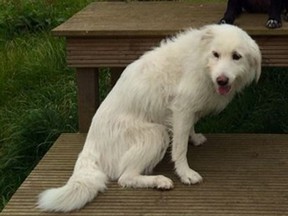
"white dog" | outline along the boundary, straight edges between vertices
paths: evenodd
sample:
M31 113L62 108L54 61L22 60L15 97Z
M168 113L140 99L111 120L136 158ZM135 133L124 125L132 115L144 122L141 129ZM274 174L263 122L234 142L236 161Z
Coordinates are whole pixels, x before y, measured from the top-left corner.
M202 144L207 139L201 134L196 134L194 130L194 124L202 117L209 113L222 111L237 92L254 80L258 81L261 71L261 54L257 45L247 33L237 27L230 25L209 25L199 29L191 29L181 33L174 38L162 42L160 46L148 52L127 67L112 90L100 106L93 119L84 147L77 160L73 174L63 187L50 189L40 194L38 205L40 209L47 211L61 211L65 212L80 208L90 201L100 192L105 191L107 179L117 180L122 187L173 189L173 182L167 177L160 175L148 175L163 157L169 145L172 133L172 158L175 163L175 169L182 182L186 184L194 184L202 181L202 177L188 166L186 155L189 136L192 142L196 145Z

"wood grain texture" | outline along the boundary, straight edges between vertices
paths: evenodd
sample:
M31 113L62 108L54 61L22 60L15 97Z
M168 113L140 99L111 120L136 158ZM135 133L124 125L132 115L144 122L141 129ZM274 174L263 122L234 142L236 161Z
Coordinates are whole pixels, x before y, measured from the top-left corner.
M91 37L87 38L83 37L77 38L67 38L67 64L71 67L81 68L82 67L125 67L132 62L140 57L144 53L152 49L153 47L158 46L159 42L164 38L160 37L126 38L95 38ZM261 50L263 61L262 65L270 67L276 66L281 67L288 67L288 36L253 36L253 38L258 44Z
M53 30L55 35L64 36L140 36L165 36L176 33L180 30L192 27L196 28L208 24L217 23L224 13L226 7L226 3L214 3L172 2L163 1L161 2L131 2L95 2L91 4L72 17L66 22ZM246 13L236 20L235 24L246 30L251 35L288 35L288 24L284 22L282 28L274 30L270 30L265 27L265 23L267 19L267 14L250 14Z
M135 60L145 52L149 50L154 46L158 45L162 38L156 38L117 38L116 39L110 38L100 38L102 39L95 38L67 38L67 64L71 67L83 67L87 66L92 67L126 67L130 63Z
M110 215L153 215L157 216L172 215L212 216L238 216L242 215L257 216L288 216L288 135L254 134L219 134L207 135L209 141L200 147L189 146L188 156L191 167L200 172L204 178L204 182L200 184L191 186L183 185L174 173L169 157L164 158L160 165L156 168L154 173L163 174L172 178L176 187L170 191L160 191L152 189L139 189L121 188L114 182L110 182L107 190L82 209L69 214L43 213L34 208L37 196L42 190L63 185L71 175L77 155L81 151L85 138L85 134L62 134L46 155L14 195L0 216L41 215L81 215L85 216Z

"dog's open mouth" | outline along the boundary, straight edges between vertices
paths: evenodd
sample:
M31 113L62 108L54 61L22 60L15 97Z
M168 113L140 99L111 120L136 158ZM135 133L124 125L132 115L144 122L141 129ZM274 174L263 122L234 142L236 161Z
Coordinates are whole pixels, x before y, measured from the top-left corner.
M226 85L224 86L218 86L217 90L220 95L226 95L230 92L231 88L231 86L230 85Z
M227 76L223 75L222 75L218 77L217 77L216 81L217 85L217 92L221 95L226 95L230 92L231 88L231 84L229 84L229 78Z

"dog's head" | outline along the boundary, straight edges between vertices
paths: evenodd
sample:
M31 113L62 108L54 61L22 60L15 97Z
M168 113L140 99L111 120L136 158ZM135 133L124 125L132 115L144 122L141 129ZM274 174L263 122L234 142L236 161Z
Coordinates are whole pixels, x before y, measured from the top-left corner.
M221 95L228 95L234 92L238 92L254 80L258 81L261 73L261 54L258 46L254 40L245 32L236 26L228 25L210 25L203 28L202 44L204 42L208 52L208 71L217 92Z

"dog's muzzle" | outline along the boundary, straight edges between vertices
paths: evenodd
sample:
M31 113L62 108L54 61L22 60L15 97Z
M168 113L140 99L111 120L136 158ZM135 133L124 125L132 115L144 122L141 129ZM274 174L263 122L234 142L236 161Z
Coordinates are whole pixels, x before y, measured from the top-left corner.
M223 75L218 77L217 76L216 82L218 86L217 87L217 92L221 95L225 95L229 93L231 89L231 85L229 83L229 78Z

